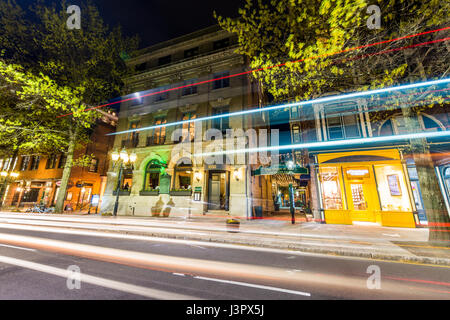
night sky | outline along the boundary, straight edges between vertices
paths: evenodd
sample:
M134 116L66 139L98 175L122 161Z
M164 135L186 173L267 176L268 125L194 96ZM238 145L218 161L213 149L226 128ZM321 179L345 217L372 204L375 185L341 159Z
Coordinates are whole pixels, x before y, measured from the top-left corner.
M187 0L183 1L179 0L91 0L98 8L104 20L108 25L113 26L118 24L122 25L125 34L130 36L138 34L141 40L140 47L145 47L189 33L216 24L216 21L213 16L213 11L216 10L218 14L225 16L234 17L238 16L238 8L243 6L246 0ZM25 7L36 2L35 0L15 0ZM83 0L67 0L68 5L76 5L84 2ZM43 1L50 4L54 1Z

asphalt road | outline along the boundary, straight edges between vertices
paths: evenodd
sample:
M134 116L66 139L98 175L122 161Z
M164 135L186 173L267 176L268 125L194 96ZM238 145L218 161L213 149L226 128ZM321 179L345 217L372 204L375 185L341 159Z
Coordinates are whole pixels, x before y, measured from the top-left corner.
M254 300L343 299L450 299L450 267L400 263L324 255L308 254L291 251L201 242L71 230L65 227L45 228L37 226L4 225L0 225L0 299L50 300L57 299L83 300L104 299L109 300L160 299Z

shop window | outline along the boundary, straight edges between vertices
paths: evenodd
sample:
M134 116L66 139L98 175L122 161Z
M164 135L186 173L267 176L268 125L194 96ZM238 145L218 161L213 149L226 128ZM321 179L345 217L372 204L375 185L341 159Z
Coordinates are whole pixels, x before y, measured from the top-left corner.
M57 164L57 157L58 159L57 155L50 155L47 160L46 167L46 169L55 169Z
M159 189L160 181L161 169L161 165L155 161L153 160L148 163L145 173L144 190L142 191L148 191L152 190Z
M339 173L338 168L334 167L329 168L320 168L320 177L322 192L323 202L323 206L325 210L342 210L343 206L341 190L339 178Z
M124 170L122 178L121 186L121 190L126 191L131 191L131 189L133 181L133 175L131 170Z
M399 211L403 212L412 211L409 196L404 177L403 171L401 165L374 165L378 190L382 211Z
M193 175L192 165L190 160L186 158L183 158L177 165L175 168L175 173L176 175L174 188L177 189L186 190L190 190L192 187L192 173Z
M31 203L37 202L40 191L40 189L38 188L30 188L25 191L22 200L22 202Z
M216 73L213 76L214 79L218 79L213 82L213 90L229 87L230 85L229 72L227 71L228 72Z

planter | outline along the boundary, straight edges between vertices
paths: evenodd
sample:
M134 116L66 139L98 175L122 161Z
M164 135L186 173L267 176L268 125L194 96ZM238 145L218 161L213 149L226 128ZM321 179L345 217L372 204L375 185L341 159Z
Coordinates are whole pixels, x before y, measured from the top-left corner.
M127 190L129 191L125 190L120 190L119 192L119 196L130 196L131 191ZM117 191L113 191L113 195L116 196L117 196Z
M226 222L226 224L228 232L233 233L237 233L239 232L240 222L239 220L233 219L228 219Z
M159 190L151 190L147 191L140 191L140 196L158 196L159 194Z
M170 193L171 196L191 196L192 194L192 190L171 190Z

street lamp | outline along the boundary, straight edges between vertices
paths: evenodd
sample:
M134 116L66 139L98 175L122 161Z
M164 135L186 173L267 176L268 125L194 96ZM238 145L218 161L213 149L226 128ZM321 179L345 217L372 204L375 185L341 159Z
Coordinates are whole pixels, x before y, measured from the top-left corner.
M127 154L129 153L127 151L124 147L120 152L120 153L116 150L112 152L111 157L113 161L113 170L118 163L119 165L119 175L117 183L116 192L116 199L114 207L113 215L117 217L117 214L119 203L120 187L124 168L129 167L133 169L133 164L137 161L137 157L136 153Z

